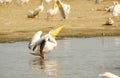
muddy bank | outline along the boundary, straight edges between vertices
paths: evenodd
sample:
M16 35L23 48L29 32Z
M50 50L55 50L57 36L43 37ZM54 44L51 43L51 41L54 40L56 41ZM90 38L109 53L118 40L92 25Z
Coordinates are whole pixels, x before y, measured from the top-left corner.
M84 37L88 38L89 37L97 37L112 36L120 36L120 29L113 29L115 28L107 29L82 29L76 28L72 29L68 28L67 29L63 29L57 38L58 39L69 37L80 37L78 38ZM10 42L19 41L23 41L30 40L33 35L35 32L19 32L15 33L14 35L14 33L10 35L11 34L0 34L0 38L1 36L0 41L1 42ZM73 32L75 33L72 33Z

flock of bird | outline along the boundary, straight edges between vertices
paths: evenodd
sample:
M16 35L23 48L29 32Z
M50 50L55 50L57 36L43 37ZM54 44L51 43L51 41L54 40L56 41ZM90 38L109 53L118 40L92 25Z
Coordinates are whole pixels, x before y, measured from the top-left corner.
M104 9L108 12L111 12L112 13L112 17L109 17L105 23L106 25L110 25L114 24L114 22L112 18L114 18L120 15L120 5L117 1L113 1L113 5L107 8Z
M7 4L12 2L14 0L0 0L0 4ZM17 3L20 4L28 3L30 1L28 0L16 0Z
M31 54L33 55L40 56L43 60L45 59L45 55L44 54L49 52L53 50L57 45L57 40L56 42L55 37L59 32L63 27L63 26L60 27L54 30L49 31L48 34L45 35L41 37L42 31L40 31L36 32L30 41L28 46L30 50L32 50ZM60 9L62 15L64 19L67 19L70 11L70 5L65 4L59 0L56 0L53 7L48 10L47 13L47 18L55 16ZM35 18L38 14L39 16L39 12L43 12L44 9L43 0L41 0L41 5L37 7L34 11L30 11L28 15L29 18ZM120 3L119 5L116 1L114 4L114 6L111 6L105 10L108 12L112 12L113 16L118 16L120 13ZM120 77L114 74L109 72L106 72L102 74L99 74L99 78L120 78ZM115 22L111 19L113 18L108 18L108 19L105 24L107 25L111 25ZM47 2L50 2L50 0L47 0ZM57 30L57 34L56 33ZM54 35L55 33L56 35Z
M59 10L63 18L64 19L68 19L68 17L70 13L70 5L69 5L65 3L60 0L41 0L41 4L36 8L34 10L30 10L27 15L28 18L34 18L40 15L39 14L39 13L44 11L44 2L45 2L49 3L53 1L54 3L53 7L51 7L51 8L47 10L47 18L54 17L58 12ZM12 2L14 0L0 0L0 4L7 4ZM16 0L17 3L20 4L28 3L30 0Z
M47 18L54 17L58 12L59 11L60 11L62 16L64 19L68 19L68 18L70 11L70 5L64 3L60 0L55 0L54 3L53 7L51 7L51 8L47 10ZM39 13L44 11L44 0L41 0L41 4L36 8L32 11L29 11L27 15L28 18L34 18L40 15L39 14ZM50 2L52 0L45 0L46 2Z
M33 37L29 44L29 48L34 52L30 54L37 55L41 56L44 60L44 54L42 53L46 53L52 50L57 45L57 41L56 43L55 38L52 37L50 33L49 33L46 35L40 38L42 32L40 31L38 31ZM50 8L47 12L47 18L55 16L58 12L59 11L60 11L63 18L66 19L68 18L70 11L70 5L64 3L60 0L54 0L54 4L52 8ZM109 7L104 9L108 12L112 12L113 17L115 17L119 15L120 13L120 3L119 5L117 1L114 1L113 4L115 4ZM40 12L43 12L44 8L44 0L42 0L41 0L41 4L34 10L33 11L29 11L28 16L28 18L34 18L39 15ZM112 18L110 16L105 23L105 25L112 25L114 22ZM45 1L49 3L51 0L46 0ZM48 44L45 42L49 42L50 40L50 43ZM37 53L36 51L36 48L38 48L40 49L37 49ZM104 0L100 0L102 1ZM33 45L34 43L34 47ZM51 45L51 49L50 47ZM44 49L45 47L45 51ZM39 44L39 47L38 46Z
M44 56L44 54L49 52L54 49L54 47L58 46L57 45L57 41L56 43L55 37L58 33L63 27L64 26L59 26L61 27L56 28L58 29L52 30L47 34L41 37L42 31L39 31L35 33L33 37L30 41L28 46L31 51L32 49L32 53L30 54L35 55L36 55L41 57L42 59L46 58ZM63 18L64 19L68 19L68 18L70 11L70 5L64 3L60 0L54 0L54 4L52 8L51 6L51 8L47 10L47 19L51 18L49 17L54 17L58 12L59 11L60 11ZM44 0L42 0L41 0L41 4L35 9L33 11L29 11L27 15L28 18L34 18L40 15L39 14L39 13L44 11ZM45 1L49 3L50 2L52 1L50 0L46 0Z
M30 41L28 46L31 51L32 51L31 54L34 55L39 56L43 59L45 58L44 54L49 52L53 50L57 45L57 43L55 39L56 35L60 32L63 27L64 26L61 26L56 29L52 30L45 35L41 37L42 33L42 31L39 31L35 33L33 37ZM54 17L58 12L59 10L63 18L64 19L68 19L68 18L70 11L70 5L64 3L60 0L41 0L41 4L36 8L32 11L29 11L27 15L28 18L34 18L40 15L39 14L39 13L44 11L44 1L48 3L51 3L49 2L54 1L53 7L51 7L51 8L47 10L47 18ZM3 4L11 3L13 1L11 0L0 0L0 3ZM16 3L23 4L29 2L29 0L15 0L18 2Z
M39 56L43 59L45 59L45 53L47 53L53 50L57 45L57 40L56 42L55 38L61 30L62 30L63 26L61 26L57 28L49 31L48 34L47 34L43 36L40 35L42 35L42 31L39 31L34 34L32 38L29 42L28 46L31 51L32 51L31 54L34 55ZM70 5L64 3L60 0L54 0L54 4L52 8L50 8L47 12L47 18L54 17L58 12L59 10L61 13L61 14L64 19L68 19L68 18L70 11ZM44 8L44 0L42 0L41 0L41 4L35 9L33 11L29 11L27 15L29 19L30 18L34 18L39 15L40 12L43 12ZM112 12L113 17L115 17L119 15L120 13L120 3L119 5L117 1L114 1L113 4L115 4L105 9L108 12ZM102 78L120 78L120 77L109 72L106 72L102 74L99 74L99 77ZM111 25L115 22L112 20L113 19L109 17L105 24L107 25ZM0 3L4 4L9 3L13 2L11 1L13 0L0 0ZM18 3L23 4L29 2L29 0L16 0ZM53 0L45 0L48 4L50 2ZM100 2L104 0L96 0L96 2Z
M31 51L32 51L31 54L39 56L43 59L44 59L44 54L49 52L54 49L54 47L58 46L57 45L57 41L56 43L55 37L63 27L64 26L61 26L56 29L52 30L47 34L41 37L42 31L39 31L35 33L33 37L30 41L28 46ZM68 18L70 11L70 5L69 5L65 3L60 0L41 0L41 4L36 8L33 10L28 12L27 17L30 18L34 18L40 15L39 14L39 13L44 11L44 2L45 2L49 3L53 1L54 5L53 3L53 7L52 7L49 9L48 9L46 13L47 13L47 18L54 17L58 12L59 10L61 14L61 15L63 18L64 19L68 19ZM8 4L12 2L14 0L0 0L0 4ZM31 0L16 0L17 3L22 4L27 3Z
M112 17L108 17L105 23L103 24L106 25L113 25L114 24L114 20L112 20L120 15L120 3L119 5L118 1L113 1L113 5L110 6L103 9L96 9L99 11L107 11L105 14L109 12L112 14ZM99 3L103 2L103 0L95 0L95 3Z

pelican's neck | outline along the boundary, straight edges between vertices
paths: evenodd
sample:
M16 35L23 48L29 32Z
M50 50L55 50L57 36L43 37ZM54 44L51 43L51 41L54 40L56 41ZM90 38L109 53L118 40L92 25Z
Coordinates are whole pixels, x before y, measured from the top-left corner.
M62 1L60 0L57 1L61 4L62 4Z
M54 9L58 7L58 5L55 1L54 5Z
M114 6L118 5L118 3L119 2L115 1L113 2Z
M58 0L55 2L58 7L61 8L62 5L62 1L60 0Z
M41 0L41 5L43 5L44 0Z

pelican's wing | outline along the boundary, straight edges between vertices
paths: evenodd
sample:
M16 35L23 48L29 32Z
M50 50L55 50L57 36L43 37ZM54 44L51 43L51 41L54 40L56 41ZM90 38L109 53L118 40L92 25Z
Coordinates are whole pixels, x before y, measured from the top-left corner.
M39 31L35 33L31 41L31 43L34 43L38 41L41 37L42 31Z
M50 31L49 33L51 34L54 39L63 28L65 26L61 25L63 26L59 26L59 27L55 29Z
M38 42L39 41L41 37L42 31L37 31L39 32L36 32L30 41L28 46L31 50L31 46L35 45L37 41Z
M32 49L34 51L38 45L39 46L40 46L41 49L41 45L43 47L45 45L46 40L50 35L51 34L47 34L43 36L34 44L34 45ZM43 45L41 44L45 44L44 45Z

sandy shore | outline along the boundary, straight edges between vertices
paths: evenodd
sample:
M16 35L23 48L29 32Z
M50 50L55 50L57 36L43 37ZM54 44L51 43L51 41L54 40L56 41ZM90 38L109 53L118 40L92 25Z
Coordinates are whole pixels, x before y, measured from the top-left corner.
M106 0L103 2L99 4L94 4L96 3L92 0L62 0L66 3L71 5L71 12L69 18L70 19L65 20L64 21L60 15L60 11L54 18L47 20L46 17L46 11L51 7L53 3L47 4L48 3L44 3L45 9L43 13L40 13L39 17L38 17L34 19L27 18L27 16L28 10L32 10L37 7L40 3L40 1L38 0L31 0L28 4L20 5L18 5L14 2L10 4L6 5L0 5L0 42L13 41L17 41L30 40L30 39L33 35L33 34L39 30L41 30L45 33L44 34L55 27L63 25L65 26L58 36L59 37L87 37L106 36L120 36L120 18L116 18L114 19L115 23L111 26L105 26L103 25L107 19L107 18L112 16L111 13L107 13L104 11L96 11L96 9L107 7L113 4L112 1L114 0Z

